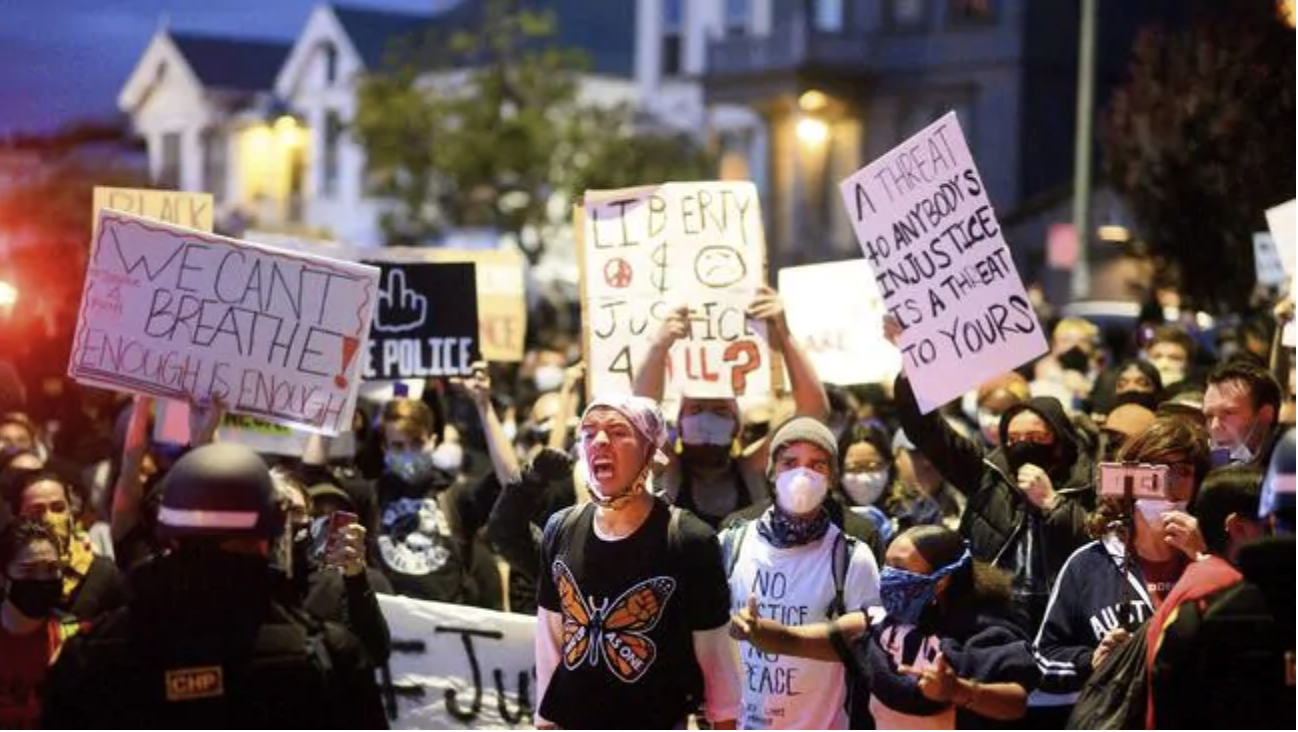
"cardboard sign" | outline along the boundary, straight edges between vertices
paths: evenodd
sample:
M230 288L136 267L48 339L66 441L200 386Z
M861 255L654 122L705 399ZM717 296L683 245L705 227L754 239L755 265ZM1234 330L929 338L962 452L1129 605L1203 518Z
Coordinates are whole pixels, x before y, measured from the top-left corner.
M1267 287L1274 287L1282 285L1287 281L1288 275L1272 235L1268 232L1253 232L1253 246L1257 283Z
M398 714L391 721L392 729L532 729L535 698L534 663L535 616L511 614L452 604L427 602L379 594L379 603L391 633L393 650L389 664Z
M754 184L743 182L698 182L608 191L588 191L579 221L583 318L585 326L588 391L594 394L631 392L635 368L642 361L669 310L680 305L690 306L691 332L673 346L668 362L664 398L669 401L679 395L722 398L762 395L771 390L771 359L766 340L765 323L748 320L745 314L765 276L765 243L758 195Z
M956 117L953 111L842 182L839 187L859 241L889 313L896 317L904 328L900 343L903 364L923 412L930 412L988 379L1026 363L1047 350L1046 339L1017 272Z
M214 224L214 200L211 193L105 187L96 186L93 190L93 234L97 234L99 210L109 209L133 214L184 227L211 232Z
M379 261L368 255L364 262L380 268L380 288L363 369L364 379L420 378L471 375L470 365L477 357L479 328L474 265L469 263L406 263Z
M1285 270L1291 278L1289 292L1293 294L1298 287L1294 280L1298 275L1298 271L1295 267L1296 248L1298 248L1298 201L1291 201L1267 210L1265 214L1269 229L1274 241L1276 251Z
M778 288L783 301L789 328L813 363L822 382L841 385L891 382L900 370L900 353L884 338L881 322L886 311L868 263L860 259L780 269L778 276Z
M357 354L366 340L377 296L378 272L375 268L282 251L112 211L102 211L89 263L69 365L69 375L80 382L124 392L146 394L187 401L221 398L231 411L330 435L350 429L361 367Z
M390 262L470 263L475 265L475 272L479 329L479 346L483 359L492 362L518 362L524 358L527 321L526 286L523 257L515 250L474 251L462 248L412 247L361 248L324 240L258 233L247 235L252 239L295 251L321 254L348 261L372 260Z

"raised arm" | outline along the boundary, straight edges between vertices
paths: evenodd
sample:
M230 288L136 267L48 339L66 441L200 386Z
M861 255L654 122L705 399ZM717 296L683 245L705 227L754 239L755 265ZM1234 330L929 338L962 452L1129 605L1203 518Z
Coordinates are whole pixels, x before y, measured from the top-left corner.
M521 471L513 445L505 433L491 402L491 381L487 371L487 364L483 362L475 362L471 367L473 374L469 379L453 379L451 383L464 390L474 403L481 421L487 448L497 480L503 486L517 483L521 478Z
M637 366L634 376L633 391L635 395L649 398L661 403L665 387L667 364L671 348L677 340L687 337L689 333L689 308L685 305L679 305L669 311L643 360Z
M750 318L762 320L767 322L770 345L782 355L789 379L795 404L796 414L814 417L822 421L827 420L830 412L827 394L812 362L789 331L783 302L777 291L766 285L762 285L746 313Z
M552 449L562 451L567 449L568 424L576 415L577 400L576 389L584 377L585 368L584 364L579 362L565 370L565 378L559 394L559 407L555 417L546 446Z
M115 545L127 536L131 529L138 523L140 505L142 501L143 482L141 478L141 470L149 442L148 433L149 417L154 401L151 397L137 396L133 401L125 437L120 469L114 490L110 519L111 536Z

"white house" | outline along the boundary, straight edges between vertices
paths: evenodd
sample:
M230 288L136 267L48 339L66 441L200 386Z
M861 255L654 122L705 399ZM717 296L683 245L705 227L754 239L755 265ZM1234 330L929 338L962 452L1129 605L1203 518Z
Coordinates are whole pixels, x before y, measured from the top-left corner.
M481 14L483 0L468 0L435 14L414 14L325 3L315 8L292 44L202 37L160 28L119 95L119 108L128 113L148 145L151 175L160 186L213 192L219 213L231 228L244 228L238 224L371 246L384 242L378 219L386 203L366 194L365 152L346 130L356 111L356 91L362 74L380 69L402 40L419 38L434 28L469 28ZM592 6L577 0L536 0L535 5L552 8L558 16L561 42L586 48L594 60L594 70L583 78L581 93L584 99L616 103L636 100L636 87L631 78L633 23L630 0L613 0Z

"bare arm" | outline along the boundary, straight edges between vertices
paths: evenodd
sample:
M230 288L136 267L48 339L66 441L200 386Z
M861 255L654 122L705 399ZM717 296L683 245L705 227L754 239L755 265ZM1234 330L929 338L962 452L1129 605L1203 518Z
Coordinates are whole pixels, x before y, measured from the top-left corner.
M541 717L539 712L551 679L558 665L560 657L560 642L562 631L562 620L559 614L544 608L538 608L535 641L535 659L536 690L534 719L537 729L555 729L555 725Z
M723 625L713 629L693 632L692 636L694 653L705 680L704 707L705 714L713 729L735 729L741 702L740 684L741 672L736 646L727 635L727 626Z
M565 372L565 379L559 395L559 408L547 442L547 447L561 451L567 449L567 428L570 420L574 417L577 404L576 393L576 388L584 376L584 364L578 363L569 368Z
M512 444L507 436L491 403L491 383L485 362L475 362L471 367L474 374L468 379L453 379L452 384L463 389L472 400L476 408L483 427L486 444L496 478L502 487L517 484L521 479L521 469Z
M770 345L782 354L792 390L797 415L810 416L823 421L827 420L830 410L827 395L813 364L789 331L783 303L778 293L770 286L762 286L748 310L748 317L767 321Z
M756 597L750 597L748 605L731 619L731 636L739 640L746 641L765 653L792 656L824 661L843 661L835 646L834 633L841 633L842 642L848 643L863 634L869 627L868 619L864 613L859 611L846 614L833 621L799 626L784 625L772 620L760 618Z
M120 469L114 490L110 520L111 537L115 544L123 539L138 522L140 505L142 498L143 482L141 478L141 469L148 445L148 433L149 415L153 405L153 398L138 396L134 400L126 432Z
M898 671L917 677L919 690L928 699L934 702L958 706L986 718L1003 721L1018 719L1025 715L1027 695L1025 688L1018 683L1010 682L983 683L970 679L958 677L943 655L939 654L933 666L920 670L907 665L898 666Z
M671 348L677 340L687 337L689 333L689 306L681 305L674 308L669 312L644 359L637 367L634 376L633 393L638 396L647 397L661 403L665 386L667 364Z

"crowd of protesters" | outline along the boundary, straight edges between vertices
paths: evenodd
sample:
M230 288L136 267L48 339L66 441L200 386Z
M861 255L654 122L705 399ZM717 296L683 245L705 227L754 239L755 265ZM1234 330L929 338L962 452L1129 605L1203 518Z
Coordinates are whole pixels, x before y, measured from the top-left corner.
M154 440L159 407L146 397L116 400L66 384L64 400L88 393L72 419L39 420L46 407L12 367L0 369L0 727L215 724L276 726L274 687L232 670L217 678L224 696L270 694L257 704L207 717L204 705L150 717L154 705L210 704L210 677L182 674L219 647L227 665L285 653L253 632L271 622L333 640L327 681L284 673L284 696L330 695L347 713L292 708L303 725L383 725L372 676L389 656L390 639L375 593L536 615L536 724L540 727L678 727L692 718L719 728L1056 728L1109 711L1149 727L1293 724L1293 351L1279 346L1279 327L1292 319L1292 300L1232 341L1179 320L1148 322L1117 340L1082 318L1047 322L1050 352L924 415L905 374L888 384L826 385L786 325L779 293L764 287L747 313L768 323L771 350L782 358L791 391L758 402L684 394L664 413L666 354L688 331L688 305L669 311L636 373L632 394L585 395L581 352L552 336L517 365L480 364L464 379L379 385L363 392L350 436L307 439L300 455L253 454L222 435L222 404L192 404L186 445ZM1163 466L1163 495L1138 497L1103 491L1099 464ZM1139 677L1139 699L1099 699L1094 687L1129 688Z

